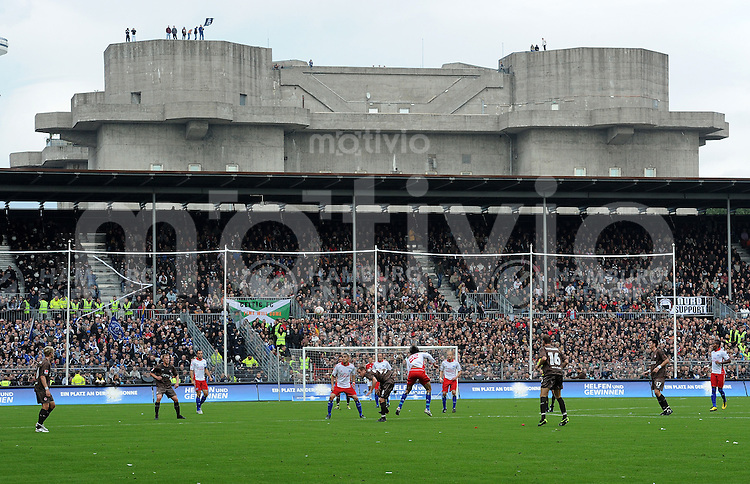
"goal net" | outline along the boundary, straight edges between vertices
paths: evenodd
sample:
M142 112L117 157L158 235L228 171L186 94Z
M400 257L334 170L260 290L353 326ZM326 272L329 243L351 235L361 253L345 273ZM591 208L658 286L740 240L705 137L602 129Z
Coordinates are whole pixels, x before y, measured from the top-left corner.
M396 374L397 382L396 391L400 391L405 383L407 375L406 361L410 346L358 347L343 347L306 347L292 351L292 359L290 363L294 380L296 400L321 400L327 398L331 391L331 373L343 354L348 353L350 357L350 362L356 367L383 360L388 361ZM460 363L458 346L419 346L419 351L431 354L438 365L450 354ZM367 390L367 382L357 377L355 388L358 395L363 395ZM427 373L433 381L437 380L440 370L427 368ZM416 396L421 392L411 392ZM398 383L402 384L400 388Z

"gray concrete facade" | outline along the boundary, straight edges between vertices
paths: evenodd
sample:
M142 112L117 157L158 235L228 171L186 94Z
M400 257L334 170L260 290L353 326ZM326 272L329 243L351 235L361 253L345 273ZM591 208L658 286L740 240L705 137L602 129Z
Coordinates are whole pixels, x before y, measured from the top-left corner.
M699 149L706 141L727 138L729 129L723 114L711 112L669 112L668 55L642 49L586 48L514 53L502 58L502 70L455 63L428 69L405 68L311 67L300 61L273 61L271 49L214 41L180 42L156 40L110 45L104 53L105 91L73 95L70 112L37 114L35 130L56 135L75 144L79 158L87 150L88 168L101 170L230 171L263 172L555 176L698 176ZM11 166L59 166L69 153L56 160L27 153L11 154Z

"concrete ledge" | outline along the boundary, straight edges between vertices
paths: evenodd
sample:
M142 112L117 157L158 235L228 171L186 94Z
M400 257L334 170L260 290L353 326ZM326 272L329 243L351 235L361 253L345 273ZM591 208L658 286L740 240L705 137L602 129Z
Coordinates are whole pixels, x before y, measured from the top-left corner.
M204 138L208 131L209 125L208 121L187 121L186 127L185 138L188 140L199 140Z
M10 167L13 168L23 167L38 166L42 166L42 152L19 152L15 153L10 153Z
M59 130L71 129L73 126L72 117L72 113L68 112L53 112L49 113L39 113L35 115L35 132L55 133Z
M74 146L71 145L67 146L47 146L41 153L42 162L45 163L53 161L87 161L89 156L89 148L82 146Z
M630 140L634 136L635 130L633 127L627 127L618 126L609 129L607 133L607 145L620 145L624 144Z

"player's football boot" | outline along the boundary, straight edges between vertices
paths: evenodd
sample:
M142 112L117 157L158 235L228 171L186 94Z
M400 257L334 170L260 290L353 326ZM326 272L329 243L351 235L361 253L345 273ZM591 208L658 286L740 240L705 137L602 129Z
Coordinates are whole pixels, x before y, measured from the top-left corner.
M177 418L178 419L186 419L186 417L182 415L178 415Z
M400 413L401 408L400 407L395 410L395 414L398 416Z
M672 414L673 412L670 406L666 407L660 414L661 415L667 416Z
M443 408L442 413L446 413L447 412L446 408Z
M722 405L722 409L726 409L727 407L727 403L725 400Z
M49 431L44 425L37 423L36 422L35 431L37 432L44 433L48 433Z
M569 420L567 416L564 416L561 421L560 421L558 425L561 426L565 426L569 421Z
M456 409L454 407L452 410L452 413L456 413Z
M157 414L154 419L157 420L159 419L159 417Z
M347 405L347 409L351 409L350 405L348 403Z
M547 420L546 417L542 417L539 422L538 425L540 427L547 424Z
M717 411L717 407L716 406L712 406L709 411L712 412Z
M335 407L336 410L340 410L341 408L340 409L340 404L337 403Z
M383 416L376 421L380 422L386 422L386 418L387 417Z
M367 418L363 415L360 415L359 418L363 419Z
M432 417L432 414L430 410L426 408L424 412L427 416Z
M326 420L330 420L331 419L331 415L330 414L325 417Z
M198 409L196 413L200 415L202 415L203 414L202 409Z

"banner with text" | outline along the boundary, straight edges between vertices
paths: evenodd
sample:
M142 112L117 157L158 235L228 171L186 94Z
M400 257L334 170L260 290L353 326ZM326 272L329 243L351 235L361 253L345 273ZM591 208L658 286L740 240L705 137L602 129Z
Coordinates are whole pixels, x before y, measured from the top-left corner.
M260 383L256 384L223 384L209 385L208 402L300 401L325 401L330 394L330 385L310 385L304 393L302 387L289 384ZM124 386L120 387L53 387L51 390L57 405L102 404L153 404L155 394L152 386ZM618 398L651 397L650 381L596 381L564 381L563 395L567 398ZM459 393L461 399L510 399L539 398L540 382L460 382ZM711 393L710 381L697 381L674 380L666 382L664 392L668 397L708 397ZM33 388L17 388L3 387L0 391L0 407L14 405L37 405ZM728 397L748 396L745 381L727 381L723 389ZM179 400L187 403L196 401L194 387L185 385L178 388L177 393ZM415 386L409 396L409 400L424 399L425 391L421 386ZM404 383L396 384L391 399L399 399L406 387ZM356 384L357 395L363 396L366 390L366 384ZM434 385L433 398L440 398L440 386Z

